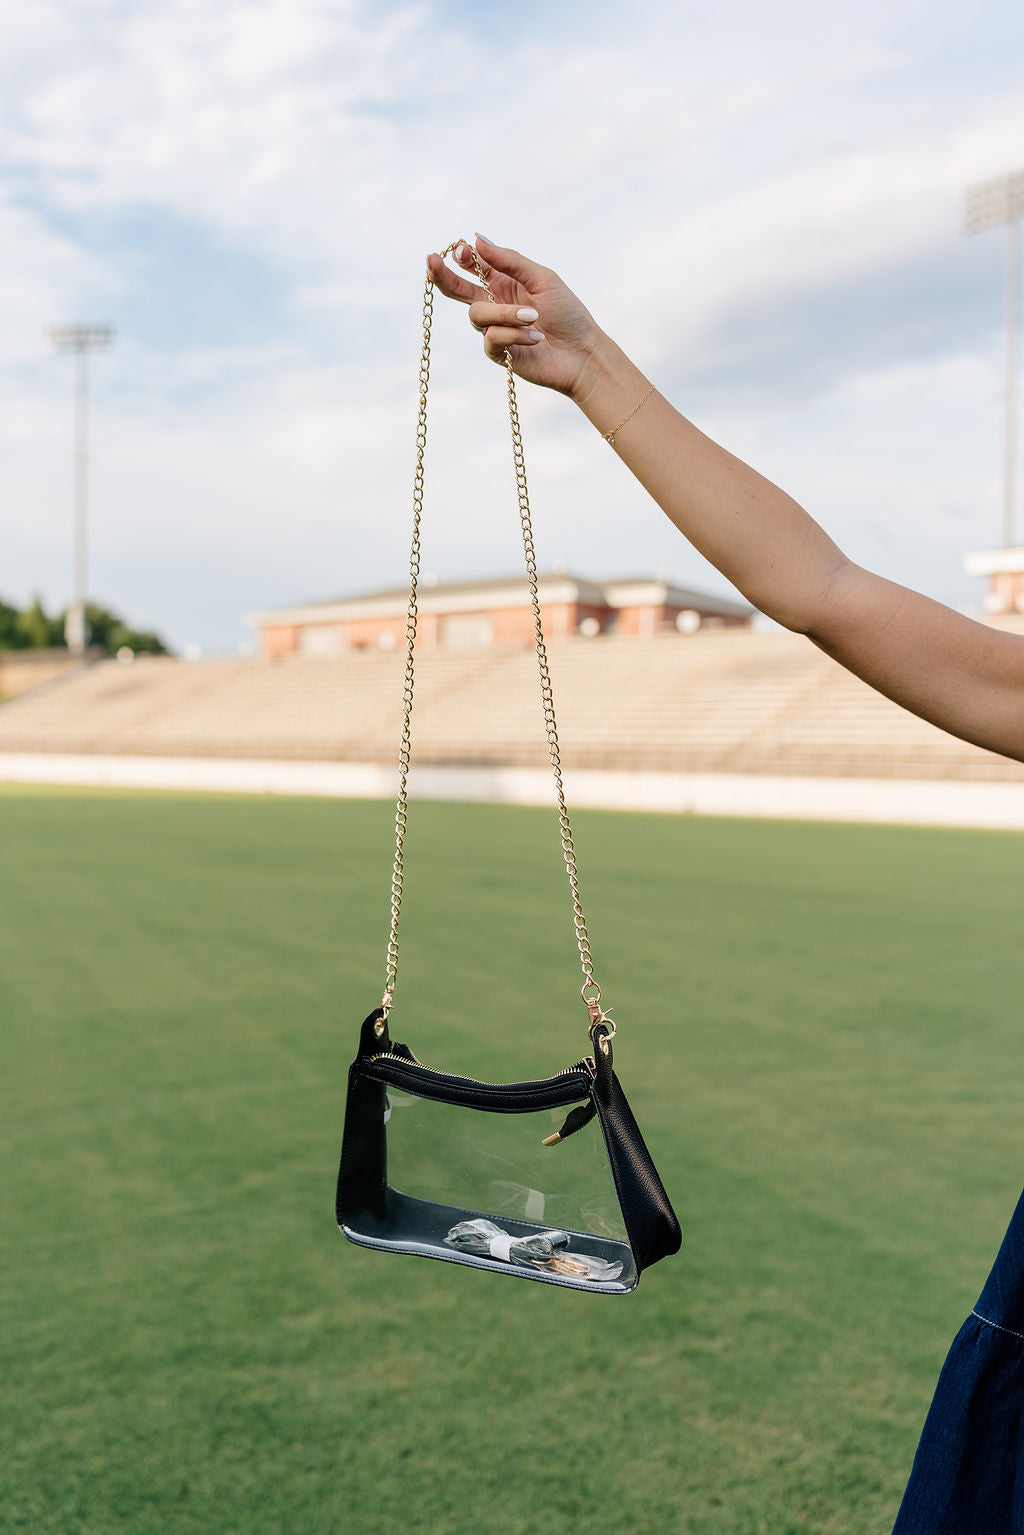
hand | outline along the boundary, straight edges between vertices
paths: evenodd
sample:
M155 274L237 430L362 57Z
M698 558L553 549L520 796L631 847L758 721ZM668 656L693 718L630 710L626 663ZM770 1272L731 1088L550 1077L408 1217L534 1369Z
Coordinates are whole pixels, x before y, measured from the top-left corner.
M501 248L477 235L476 250L493 293L494 303L481 285L452 271L437 253L426 260L434 285L447 297L468 305L470 322L483 334L485 355L504 366L506 348L510 350L514 372L524 380L576 397L582 390L588 364L602 334L586 308L556 274L512 250ZM476 269L470 248L463 244L453 255L459 266L476 278Z

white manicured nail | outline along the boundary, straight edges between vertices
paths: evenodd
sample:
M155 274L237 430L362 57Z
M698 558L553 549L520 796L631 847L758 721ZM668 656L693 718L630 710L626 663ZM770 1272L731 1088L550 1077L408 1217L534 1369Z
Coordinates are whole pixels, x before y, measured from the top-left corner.
M526 321L534 321L538 319L538 312L534 309L526 307L517 310L516 315L519 320Z
M487 236L478 231L475 234L477 239L482 239L493 246L496 246L496 242L491 239Z
M465 260L467 253L467 248L465 244L460 244L455 253L457 260Z
M545 339L544 333L535 330L531 330L526 333L529 339L537 341Z

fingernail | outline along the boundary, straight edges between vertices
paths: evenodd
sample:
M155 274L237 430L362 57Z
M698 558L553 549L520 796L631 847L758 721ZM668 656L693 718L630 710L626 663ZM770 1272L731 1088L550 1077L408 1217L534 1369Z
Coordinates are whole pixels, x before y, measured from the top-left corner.
M537 340L537 341L545 339L544 333L534 330L529 330L526 334L530 340Z
M465 259L467 254L467 248L464 243L459 245L455 252L456 258L461 261Z
M483 239L487 244L496 245L496 242L491 239L487 236L478 231L475 234L477 239Z
M538 319L538 313L534 308L524 307L516 311L517 318L524 321L534 321Z

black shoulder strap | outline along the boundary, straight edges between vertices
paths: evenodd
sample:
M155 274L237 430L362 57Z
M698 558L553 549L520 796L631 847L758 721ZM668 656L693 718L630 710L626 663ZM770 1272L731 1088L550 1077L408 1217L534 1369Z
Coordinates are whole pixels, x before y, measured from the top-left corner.
M595 1074L594 1095L629 1241L639 1270L648 1267L660 1259L678 1252L681 1243L681 1230L665 1190L624 1093L612 1067L611 1044L604 1026L599 1024L594 1030Z

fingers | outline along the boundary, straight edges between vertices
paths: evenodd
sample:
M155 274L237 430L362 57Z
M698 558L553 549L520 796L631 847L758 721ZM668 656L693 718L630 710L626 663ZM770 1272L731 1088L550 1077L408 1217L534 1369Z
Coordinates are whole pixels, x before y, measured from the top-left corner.
M494 303L485 297L482 301L475 301L470 305L469 314L470 321L476 329L481 330L494 326L531 328L538 320L538 311L533 307Z
M486 264L521 284L531 292L543 287L551 275L549 270L530 260L516 251L498 246L482 235L476 234L476 250Z
M427 259L427 267L435 286L448 297L467 304L471 304L487 297L486 292L479 284L470 282L451 270L438 254L430 254ZM470 256L469 265L472 269L472 260Z
M491 325L484 333L484 351L486 356L496 362L503 362L506 350L511 347L536 345L545 339L543 332Z
M553 273L512 249L497 246L480 234L476 238L476 255L482 265L484 278L490 279L493 273L498 273L529 291L543 291L551 282ZM427 264L436 285L448 296L464 302L472 302L481 296L483 291L478 283L467 282L449 268L438 254L430 254ZM452 254L453 260L466 271L477 275L473 249L463 242Z
M499 304L487 300L471 304L468 317L474 328L483 334L485 354L493 361L503 361L506 348L513 346L532 346L545 339L543 332L534 327L539 314L533 307Z
M490 287L496 271L471 245L464 242L456 246L452 253L453 260L459 264L464 270L481 279ZM477 292L487 291L477 287Z
M484 351L490 360L501 364L509 347L531 347L546 339L544 333L535 328L539 311L528 302L497 303L480 283L470 281L448 266L440 255L433 253L427 257L427 268L436 287L446 296L468 305L471 324L484 336ZM478 277L478 262L489 285L494 286L492 279L499 278L498 291L513 292L552 277L550 273L513 251L497 246L478 235L476 252L464 242L452 252L452 260L465 270Z

